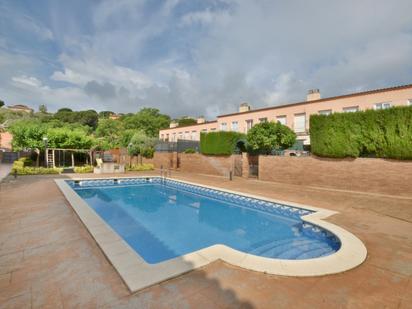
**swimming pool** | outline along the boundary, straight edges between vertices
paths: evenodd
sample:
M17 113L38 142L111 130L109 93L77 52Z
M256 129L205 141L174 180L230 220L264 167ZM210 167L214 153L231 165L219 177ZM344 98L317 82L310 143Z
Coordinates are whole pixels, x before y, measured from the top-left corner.
M219 259L244 268L274 274L300 276L306 276L330 274L347 270L361 264L366 257L366 249L361 241L346 230L323 220L336 212L289 202L283 202L178 180L155 177L138 177L134 178L80 179L70 180L56 179L57 184L79 217L132 292L202 266Z
M131 179L105 182L85 181L71 184L74 189L95 211L105 221L148 263L158 263L217 244L223 244L243 252L270 258L291 259L306 259L329 255L337 251L340 246L340 242L335 235L323 229L302 222L300 216L312 213L310 211L261 200L185 184L171 180L162 180L157 178L135 180Z

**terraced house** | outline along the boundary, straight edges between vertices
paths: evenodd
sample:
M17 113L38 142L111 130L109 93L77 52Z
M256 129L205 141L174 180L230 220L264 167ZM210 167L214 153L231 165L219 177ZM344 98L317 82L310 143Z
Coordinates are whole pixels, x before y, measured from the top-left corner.
M306 144L310 144L309 127L309 119L311 114L324 114L326 115L337 112L353 112L371 109L385 109L394 106L403 106L412 105L412 84L373 90L325 98L321 98L320 90L316 89L309 90L305 101L257 109L253 110L248 103L241 103L238 113L227 114L218 116L216 120L212 121L207 121L202 117L197 118L197 124L181 127L172 121L170 128L164 129L159 132L159 139L166 141L177 141L178 139L191 140L200 140L200 132L227 131L235 131L245 133L256 124L265 121L278 121L283 124L288 126L296 132L299 140Z

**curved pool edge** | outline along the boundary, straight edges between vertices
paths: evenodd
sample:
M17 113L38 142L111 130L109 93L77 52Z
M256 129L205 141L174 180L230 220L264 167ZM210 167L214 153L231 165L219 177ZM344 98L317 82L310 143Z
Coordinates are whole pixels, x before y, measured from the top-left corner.
M132 293L171 278L176 277L217 260L222 260L228 263L246 269L276 275L301 277L308 276L318 276L334 274L346 271L356 267L363 263L367 256L367 250L361 240L351 233L340 227L324 220L324 219L339 212L322 208L264 197L186 181L173 178L165 178L171 180L193 185L245 196L271 202L280 203L316 212L300 217L304 221L316 225L334 234L341 241L341 247L337 252L323 257L301 260L289 260L268 258L245 253L224 245L218 244L202 249L156 264L150 264L146 262L75 192L64 179L55 179L56 184L107 258L117 271ZM158 178L159 176L148 175L135 177L104 177L104 179L139 178ZM71 178L71 180L97 180L103 178Z

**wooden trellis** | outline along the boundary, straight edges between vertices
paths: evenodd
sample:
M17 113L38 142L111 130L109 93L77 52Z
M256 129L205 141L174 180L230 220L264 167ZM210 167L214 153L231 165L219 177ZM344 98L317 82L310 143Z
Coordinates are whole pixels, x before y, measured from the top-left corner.
M93 151L89 149L73 149L53 148L47 148L45 152L46 157L47 161L47 166L55 168L56 166L56 151L62 151L63 153L63 162L65 161L64 159L66 152L70 152L71 158L71 167L74 168L75 166L74 153L85 153L89 155L89 160L90 160L89 164L93 164ZM59 164L60 162L62 160L59 160Z

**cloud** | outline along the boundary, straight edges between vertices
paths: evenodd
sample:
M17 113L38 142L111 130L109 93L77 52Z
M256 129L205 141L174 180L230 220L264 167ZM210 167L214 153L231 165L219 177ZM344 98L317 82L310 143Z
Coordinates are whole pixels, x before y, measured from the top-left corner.
M35 77L22 75L23 76L16 77L12 77L12 80L17 86L22 85L25 87L27 86L32 87L38 88L42 87L42 82Z
M322 97L412 82L412 17L410 13L410 1L402 0L377 2L372 0L339 2L315 0L310 3L306 1L279 1L262 0L253 2L236 0L180 1L121 0L82 4L55 2L44 10L50 18L36 18L25 11L17 20L24 25L34 24L30 31L44 42L34 50L30 44L16 36L13 28L0 39L0 90L8 101L36 104L41 101L50 105L49 110L62 107L108 109L121 112L133 112L144 106L156 107L172 116L205 114L209 118L236 110L239 103L247 100L254 108L304 100L307 89L320 88ZM37 55L39 50L49 56L41 58Z

